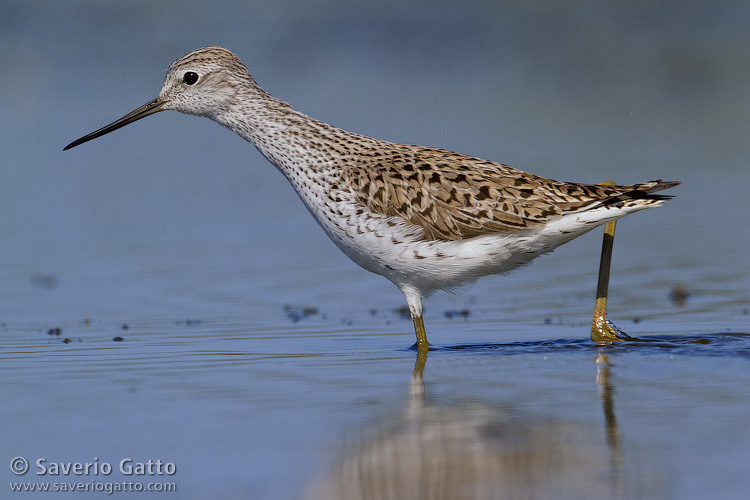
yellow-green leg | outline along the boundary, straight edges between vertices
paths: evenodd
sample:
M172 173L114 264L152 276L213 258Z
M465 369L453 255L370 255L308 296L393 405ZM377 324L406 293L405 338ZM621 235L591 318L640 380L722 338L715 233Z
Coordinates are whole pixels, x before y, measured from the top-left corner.
M416 337L417 337L416 346L419 353L426 353L428 350L430 345L427 340L426 332L422 316L413 315L413 321L415 329Z
M415 346L419 353L426 353L430 346L427 340L425 328L422 316L423 308L422 309L421 293L415 289L409 286L404 286L400 288L404 294L407 301L414 326L415 332L417 339L416 343L412 346L412 350Z
M606 318L606 310L611 261L616 225L616 221L610 221L605 226L596 297L595 308L591 331L591 340L598 342L608 342L632 339L628 335L623 332ZM599 184L608 185L615 185L614 181L606 181Z

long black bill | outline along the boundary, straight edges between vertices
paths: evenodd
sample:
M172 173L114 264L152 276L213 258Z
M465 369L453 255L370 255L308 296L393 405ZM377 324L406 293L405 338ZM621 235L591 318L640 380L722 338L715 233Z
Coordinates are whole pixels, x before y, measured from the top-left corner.
M114 122L102 128L84 136L72 142L65 147L63 151L67 150L94 139L120 128L128 124L155 113L161 111L166 102L157 97Z

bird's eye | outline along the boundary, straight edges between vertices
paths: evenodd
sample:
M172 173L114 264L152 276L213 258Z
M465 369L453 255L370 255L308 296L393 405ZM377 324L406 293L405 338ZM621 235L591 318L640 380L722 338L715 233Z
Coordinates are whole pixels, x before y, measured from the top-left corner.
M187 85L191 85L195 84L198 80L200 76L196 73L191 71L187 71L183 76L183 82L187 84Z

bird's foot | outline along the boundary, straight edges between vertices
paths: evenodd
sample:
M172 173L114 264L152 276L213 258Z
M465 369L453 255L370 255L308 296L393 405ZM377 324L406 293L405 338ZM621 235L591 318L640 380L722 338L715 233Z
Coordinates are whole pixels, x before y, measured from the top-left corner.
M604 316L596 316L592 324L591 335L592 342L608 342L621 341L636 340L621 330Z

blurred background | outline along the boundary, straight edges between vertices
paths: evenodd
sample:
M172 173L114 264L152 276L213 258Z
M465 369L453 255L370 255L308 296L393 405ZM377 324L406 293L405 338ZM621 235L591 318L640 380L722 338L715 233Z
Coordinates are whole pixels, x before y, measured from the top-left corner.
M555 499L560 486L547 475L556 463L573 496L604 498L588 464L608 464L599 396L603 394L608 427L615 393L623 434L618 470L626 478L623 498L693 498L741 496L749 437L744 419L749 408L746 336L750 314L750 197L747 193L750 179L750 3L742 1L374 1L317 0L187 1L2 0L0 12L0 322L3 383L2 446L7 453L81 461L100 456L114 463L128 453L177 463L180 497L294 498L315 479L324 499L362 486L345 479L349 470L377 462L372 449L392 450L383 463L415 462L406 451L413 427L399 419L413 370L412 323L399 313L404 297L389 281L360 269L336 249L309 215L286 180L247 143L209 120L164 112L64 153L64 145L122 116L158 95L167 65L187 52L205 45L221 45L238 54L262 87L308 115L345 129L396 142L433 146L478 156L561 181L631 183L659 178L682 181L664 207L636 214L618 224L610 291L610 316L628 333L686 335L685 348L614 351L613 387L595 381L594 348L549 339L587 339L602 236L598 230L507 276L487 278L456 294L439 293L425 303L430 342L456 349L429 353L424 428L445 436L447 463L469 464L455 447L481 442L478 464L540 459L520 476L509 466L510 486L533 492L536 485ZM470 469L489 481L495 467ZM433 443L416 449L433 456Z
M646 253L646 260L685 267L719 261L748 280L747 265L737 265L750 249L746 224L750 206L748 160L750 33L747 29L750 7L744 2L524 2L353 2L326 0L307 2L225 2L209 5L199 1L29 2L6 0L0 6L0 132L3 156L0 172L0 312L6 319L85 314L119 301L109 312L145 314L143 307L118 289L116 270L134 261L149 262L150 274L181 265L180 273L235 273L249 271L247 261L266 259L257 266L294 270L290 288L322 277L309 263L311 257L380 284L335 251L284 180L250 145L210 122L167 112L64 154L65 144L116 119L158 94L168 63L196 47L218 44L238 53L263 88L307 114L340 127L387 140L440 147L498 161L553 179L592 183L611 178L624 184L658 178L683 181L668 206L627 220L617 244L615 265L625 265L631 249ZM30 307L46 277L52 277L62 296ZM572 250L598 252L598 242ZM260 257L269 248L272 258Z

